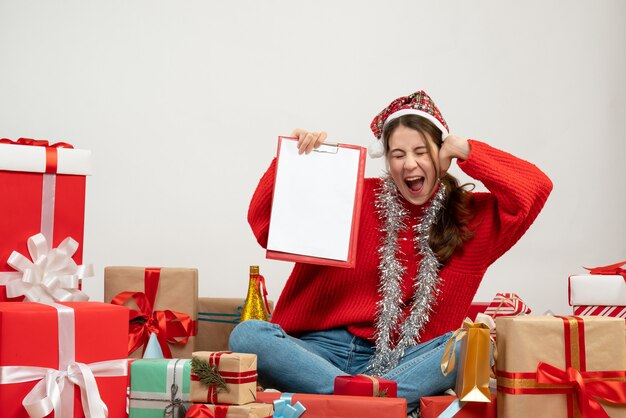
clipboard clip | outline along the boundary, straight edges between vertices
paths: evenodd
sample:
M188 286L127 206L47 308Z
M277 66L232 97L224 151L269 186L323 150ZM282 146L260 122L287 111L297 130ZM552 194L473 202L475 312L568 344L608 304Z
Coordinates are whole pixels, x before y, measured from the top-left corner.
M326 143L322 143L318 149L315 149L312 151L320 153L337 154L339 149L339 145L337 144ZM323 147L327 147L324 150Z

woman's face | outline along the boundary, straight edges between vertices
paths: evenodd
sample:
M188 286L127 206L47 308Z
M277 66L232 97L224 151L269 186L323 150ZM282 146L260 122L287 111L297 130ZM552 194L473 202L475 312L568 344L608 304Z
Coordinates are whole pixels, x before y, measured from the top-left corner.
M388 140L388 152L386 157L391 176L403 197L409 202L415 205L421 205L427 202L431 196L438 181L437 170L432 160L438 161L438 148L434 146L431 138L416 130L400 125L392 133ZM428 151L432 152L432 159Z

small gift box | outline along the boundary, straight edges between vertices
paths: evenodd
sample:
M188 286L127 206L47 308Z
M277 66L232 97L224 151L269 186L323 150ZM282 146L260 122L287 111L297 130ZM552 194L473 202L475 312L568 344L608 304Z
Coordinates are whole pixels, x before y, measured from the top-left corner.
M193 352L190 393L190 401L198 403L204 403L240 405L256 401L257 367L257 356L252 354L225 352L201 352Z
M626 262L621 262L612 265L592 268L588 268L590 274L576 275L569 276L568 285L569 303L573 306L585 305L590 306L626 306L626 270L620 267L626 263Z
M393 381L372 376L360 374L362 375L350 376L336 376L334 383L334 395L340 395L362 396L377 397L397 397L397 383Z
M128 312L127 308L96 302L76 302L47 304L26 302L22 303L0 302L0 410L3 417L19 418L53 416L58 418L91 416L104 417L108 408L108 418L126 418L127 380L127 344Z
M273 415L273 409L272 405L261 403L249 403L245 405L224 405L202 404L194 404L187 412L186 417L189 418L271 418Z
M128 353L133 358L141 357L148 343L151 334L156 334L158 342L165 358L190 358L195 346L198 281L198 269L188 268L106 267L104 275L105 302L131 307Z
M524 417L572 417L577 416L594 417L624 417L626 413L626 351L624 347L624 321L617 318L595 317L526 316L497 318L498 347L497 368L496 372L498 395L497 401L498 415L509 418Z
M257 392L257 402L270 403L279 400L285 400L290 404L296 404L299 402L306 410L302 415L303 418L307 417L360 418L406 418L407 412L407 403L405 398L393 398L371 397L337 395L297 394L286 393L271 392Z
M132 362L130 369L130 418L161 418L165 416L182 417L191 405L189 401L190 383L190 359L140 359Z
M48 141L21 138L16 141L0 138L0 190L4 204L0 206L0 301L20 301L23 297L8 298L5 287L8 283L22 278L22 273L7 262L14 251L20 254L29 254L28 238L42 233L48 246L59 247L64 240L69 237L77 243L76 249L70 256L76 264L81 264L84 223L85 193L86 176L91 174L91 152L86 150L78 150L66 143L49 144Z
M604 316L609 317L624 318L626 321L626 306L573 306L573 314L576 316Z
M422 397L420 400L420 418L447 418L451 417L460 418L496 418L497 414L496 401L496 395L494 392L491 396L491 402L487 403L483 402L462 402L455 396L448 395L444 396Z
M227 351L229 347L228 342L230 334L239 321L242 310L245 300L236 298L222 298L198 297L198 313L197 317L198 323L198 330L195 339L195 343L196 351ZM268 301L270 309L273 309L273 301Z

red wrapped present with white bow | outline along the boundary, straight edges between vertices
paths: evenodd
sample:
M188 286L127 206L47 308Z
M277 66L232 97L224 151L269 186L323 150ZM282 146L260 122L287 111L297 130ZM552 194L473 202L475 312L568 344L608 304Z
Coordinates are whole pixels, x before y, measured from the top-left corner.
M75 418L90 417L126 418L126 391L128 382L127 363L128 308L97 302L43 303L16 303L0 302L0 409L2 417L20 418L35 417Z
M66 143L49 144L48 141L21 138L16 141L0 138L0 194L6 204L0 205L0 290L0 301L25 299L35 301L53 300L58 301L78 300L75 292L68 291L75 296L69 297L67 292L59 292L58 289L72 289L76 286L65 286L79 281L81 272L74 268L82 263L82 249L84 221L86 175L91 175L91 151L78 150ZM16 280L22 280L24 285L14 292L15 299L7 299L5 285ZM31 255L30 265L21 258L17 264L24 269L30 269L30 274L15 268L13 254ZM56 263L61 258L66 262L61 268ZM44 259L37 259L43 255Z

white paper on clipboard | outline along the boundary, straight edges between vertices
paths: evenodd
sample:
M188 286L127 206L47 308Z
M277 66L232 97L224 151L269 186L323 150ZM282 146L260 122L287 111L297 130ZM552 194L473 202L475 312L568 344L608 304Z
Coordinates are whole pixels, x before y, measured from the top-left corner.
M323 144L315 151L308 154L298 154L296 139L280 137L274 192L267 247L268 255L271 251L309 257L349 262L351 247L354 243L355 225L359 223L355 218L356 208L360 209L360 197L359 193L363 180L365 153L362 147ZM292 261L303 261L296 258ZM318 264L328 264L322 261Z

